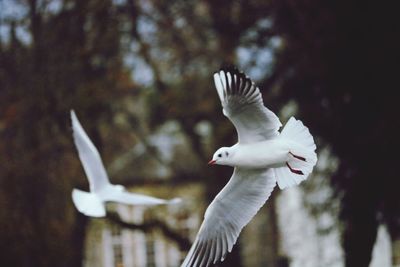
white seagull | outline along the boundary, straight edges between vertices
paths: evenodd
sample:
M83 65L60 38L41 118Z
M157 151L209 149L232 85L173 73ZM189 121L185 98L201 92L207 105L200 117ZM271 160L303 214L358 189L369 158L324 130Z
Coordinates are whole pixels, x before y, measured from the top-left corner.
M82 191L77 189L73 189L72 194L73 203L74 203L78 211L88 216L95 217L104 217L106 213L104 202L109 201L135 205L153 205L178 203L181 200L177 198L170 200L166 200L139 194L131 193L125 190L125 186L111 184L98 151L85 132L77 118L75 112L71 110L71 116L74 141L78 151L79 157L82 163L85 172L89 181L90 187L90 193Z
M192 246L181 267L199 267L208 266L224 260L226 256L232 249L242 229L255 215L268 199L277 182L281 189L295 185L306 179L317 162L316 147L312 136L302 122L292 117L279 134L278 130L282 125L277 116L263 105L262 95L256 85L246 76L234 67L224 68L214 74L214 81L223 109L223 113L234 125L238 134L238 143L230 147L222 147L217 150L209 164L227 165L235 167L232 176L227 184L218 194L206 210L203 222Z

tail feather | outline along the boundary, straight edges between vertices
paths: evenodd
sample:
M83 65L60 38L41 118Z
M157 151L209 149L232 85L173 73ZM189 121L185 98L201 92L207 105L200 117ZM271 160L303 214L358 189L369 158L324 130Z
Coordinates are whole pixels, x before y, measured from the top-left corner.
M95 194L82 191L77 189L73 189L72 194L73 203L74 203L78 211L86 215L86 216L97 217L104 217L106 214L105 208L102 201Z
M291 117L283 129L279 137L279 138L287 140L290 144L290 152L285 166L276 168L275 171L278 185L280 189L296 185L307 179L317 161L317 156L315 152L316 146L313 138L308 129L301 121L297 120L293 117Z

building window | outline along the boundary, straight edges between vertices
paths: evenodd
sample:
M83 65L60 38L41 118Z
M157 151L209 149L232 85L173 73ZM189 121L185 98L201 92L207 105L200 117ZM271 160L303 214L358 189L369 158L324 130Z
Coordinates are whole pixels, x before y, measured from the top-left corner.
M155 250L155 245L154 234L152 233L148 233L146 236L146 254L147 262L146 267L156 267Z
M114 267L124 267L123 258L123 252L122 243L121 230L119 226L117 226L113 225L111 228L111 234L112 246L114 261Z

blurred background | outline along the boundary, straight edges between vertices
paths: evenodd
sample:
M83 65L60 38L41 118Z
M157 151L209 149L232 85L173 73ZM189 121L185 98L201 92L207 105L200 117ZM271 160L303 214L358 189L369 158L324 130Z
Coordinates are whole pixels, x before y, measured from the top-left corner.
M399 122L396 92L399 88L399 36L398 10L388 3L372 1L258 0L243 1L217 0L186 1L180 0L0 0L0 266L175 267L179 265L193 241L207 206L229 179L233 169L220 166L210 168L206 164L217 147L234 145L237 137L233 126L223 114L211 76L224 61L234 63L260 85L266 106L278 114L284 125L292 114L302 120L316 138L319 160L312 176L298 187L282 191L276 189L265 206L244 230L232 252L221 266L248 267L383 267L400 266ZM180 197L185 199L181 205L151 208L109 204L107 218L91 219L78 213L70 200L73 187L88 190L88 184L72 140L69 112L75 110L83 126L99 150L113 183L123 184L131 190L165 198Z

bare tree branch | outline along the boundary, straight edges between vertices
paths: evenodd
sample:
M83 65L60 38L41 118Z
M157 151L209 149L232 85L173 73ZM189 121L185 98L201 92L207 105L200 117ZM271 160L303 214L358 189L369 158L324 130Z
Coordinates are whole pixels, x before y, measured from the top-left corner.
M107 215L107 219L112 223L120 226L121 227L133 230L140 230L146 233L148 233L156 229L161 230L164 235L168 238L176 242L180 249L185 251L189 249L191 245L191 241L187 238L183 236L175 230L174 230L169 227L163 222L157 219L153 219L142 224L129 223L122 220L118 214L114 212L109 212Z

